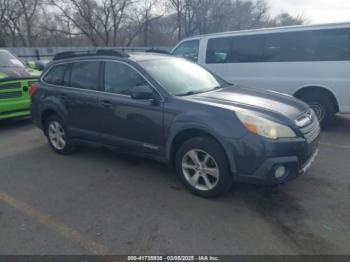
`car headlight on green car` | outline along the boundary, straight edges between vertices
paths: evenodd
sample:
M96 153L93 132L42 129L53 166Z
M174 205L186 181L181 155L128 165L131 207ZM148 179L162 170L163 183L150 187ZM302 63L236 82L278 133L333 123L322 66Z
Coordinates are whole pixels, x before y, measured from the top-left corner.
M251 132L264 137L272 139L285 138L291 138L296 137L295 132L289 127L258 116L251 114L243 112L235 112L237 116L244 126Z

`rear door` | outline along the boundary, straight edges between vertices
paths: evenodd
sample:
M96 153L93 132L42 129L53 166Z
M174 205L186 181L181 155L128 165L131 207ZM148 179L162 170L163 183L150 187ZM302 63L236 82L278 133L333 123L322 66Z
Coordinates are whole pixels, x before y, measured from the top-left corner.
M100 116L100 128L101 135L105 143L111 145L125 147L129 149L152 154L160 154L161 148L163 141L163 104L159 95L155 90L154 95L154 99L136 100L131 98L130 91L134 86L150 85L146 79L134 68L125 63L114 61L106 61L105 68L104 92L101 93L99 98Z
M98 91L100 87L100 69L101 62L95 60L91 61L86 61L60 64L53 67L44 77L44 82L55 86L50 89L50 94L58 103L62 107L61 110L65 115L65 120L73 137L82 139L95 141L98 140L99 135L97 130L99 125L97 112L98 106Z
M69 65L69 88L62 89L59 96L68 113L72 135L78 138L95 141L99 141L98 125L99 127L98 108L98 92L100 88L100 78L101 62L94 60L92 61L86 61L76 62Z

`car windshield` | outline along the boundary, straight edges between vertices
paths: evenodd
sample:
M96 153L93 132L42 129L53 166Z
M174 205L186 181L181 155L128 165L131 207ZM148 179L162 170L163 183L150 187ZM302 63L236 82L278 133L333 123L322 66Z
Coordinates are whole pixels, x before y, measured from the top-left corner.
M150 60L144 61L140 63L147 72L169 93L176 96L183 96L206 92L220 88L228 83L196 64L181 58L166 58L164 59Z
M0 51L0 67L19 67L24 68L24 66L22 62L16 57L14 56L10 53L6 51Z

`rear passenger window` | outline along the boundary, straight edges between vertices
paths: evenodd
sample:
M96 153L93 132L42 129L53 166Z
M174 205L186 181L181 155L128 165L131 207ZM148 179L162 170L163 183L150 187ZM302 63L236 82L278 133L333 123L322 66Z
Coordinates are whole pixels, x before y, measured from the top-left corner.
M70 82L72 87L77 88L92 90L98 90L98 89L100 62L96 61L85 61L83 62L77 62L72 64L71 73L71 78Z
M43 80L47 83L49 84L56 85L63 85L64 83L64 77L67 70L67 64L63 64L61 65L57 65L52 68L45 76Z
M230 54L232 44L232 38L231 38L225 37L227 38L216 38L208 40L206 58L206 64L223 63L228 63L228 58Z
M263 57L264 41L264 36L260 35L255 35L257 36L248 36L234 37L232 40L232 49L229 56L227 60L234 63L239 62L243 63L252 62L259 62L261 61Z
M334 29L330 30L325 30L309 31L285 33L281 33L271 34L266 36L265 53L265 61L270 62L299 61L342 61L350 59L350 35L349 30L339 29Z
M106 92L114 93L118 94L129 95L131 88L144 85L149 85L146 81L139 73L129 66L121 63L115 62L106 62L105 67L105 86L104 88Z
M223 63L240 63L257 62L261 62L263 57L264 41L264 35L257 35L255 36L239 36L233 37L219 38L209 39L208 44L206 58L206 64Z

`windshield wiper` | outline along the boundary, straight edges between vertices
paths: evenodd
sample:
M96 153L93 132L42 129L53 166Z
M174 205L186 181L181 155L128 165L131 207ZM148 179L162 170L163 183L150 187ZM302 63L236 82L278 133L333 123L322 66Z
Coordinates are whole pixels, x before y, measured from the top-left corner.
M176 95L179 96L188 96L196 94L204 93L213 91L227 87L235 86L233 84L225 83L221 85L208 90L196 91L190 91Z
M192 95L207 92L205 91L190 91L183 93L175 95L178 96L188 96Z
M221 85L220 88L223 88L235 86L233 85L235 84L225 83Z

